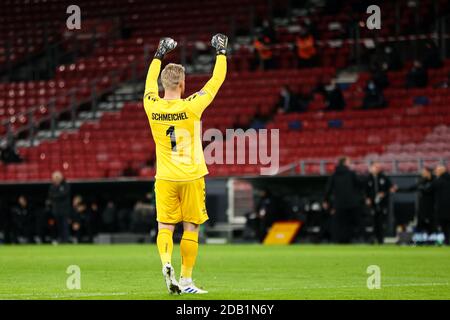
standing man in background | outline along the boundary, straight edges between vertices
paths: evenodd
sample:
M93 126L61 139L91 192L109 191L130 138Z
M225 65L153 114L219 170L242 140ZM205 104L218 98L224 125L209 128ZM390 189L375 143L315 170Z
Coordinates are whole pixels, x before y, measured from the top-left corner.
M67 243L69 239L69 221L72 210L71 197L71 190L70 186L66 181L60 171L55 171L52 175L52 183L49 189L48 196L49 203L51 207L52 214L56 221L57 233L58 240L63 243Z
M326 211L329 207L332 200L336 216L335 215L336 224L334 234L335 241L339 243L350 243L356 238L361 236L362 195L363 183L356 173L350 169L350 158L344 157L339 160L334 173L329 179L326 188L323 206Z
M417 191L418 195L417 222L417 228L416 232L421 233L425 232L429 235L435 232L436 226L436 220L434 206L434 195L432 191L432 185L434 181L433 170L430 168L423 168L420 179L417 184L412 186L407 189L407 191Z
M432 185L432 190L435 196L435 206L438 222L441 230L444 234L445 238L445 244L450 246L450 175L444 165L438 165L435 170L436 178Z
M34 212L31 207L27 198L25 195L20 195L17 200L17 204L12 207L11 210L13 225L13 241L19 244L19 239L21 238L25 239L28 243L34 243L35 223L35 216Z
M383 244L385 235L385 226L389 210L389 197L391 192L395 192L397 188L386 175L382 172L380 164L375 161L369 168L370 173L367 180L366 191L366 204L371 209L374 219L374 232L376 240L378 244Z

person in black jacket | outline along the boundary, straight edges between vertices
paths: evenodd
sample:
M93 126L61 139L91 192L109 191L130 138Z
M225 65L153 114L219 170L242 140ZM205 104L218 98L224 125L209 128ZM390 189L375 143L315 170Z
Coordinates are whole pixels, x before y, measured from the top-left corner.
M427 71L423 66L421 62L416 60L413 65L413 66L406 76L406 87L409 88L422 88L427 86L428 82L428 75Z
M366 187L366 205L370 208L374 218L374 234L376 239L379 244L384 244L385 226L388 214L389 204L389 197L391 192L395 192L397 188L386 175L382 172L380 164L375 161L370 167L370 173L367 180Z
M271 225L275 222L283 217L277 216L280 212L280 202L278 198L273 195L271 191L267 188L262 188L264 189L258 191L259 200L256 205L255 209L256 217L257 223L256 221L257 228L256 233L259 240L261 243L265 238Z
M83 199L80 195L75 195L73 201L73 209L70 220L70 224L74 243L80 243L86 241L90 243L93 241L92 224L92 215L87 205Z
M56 221L58 236L59 240L64 243L68 242L69 234L69 219L72 211L71 200L71 189L69 184L65 180L61 172L57 171L52 174L52 183L49 189L48 198L51 208L52 214Z
M6 144L5 146L0 148L0 160L6 164L13 163L19 163L23 161L23 160L17 151L16 146L14 139L10 139Z
M12 223L13 242L19 243L19 239L23 238L29 243L33 243L34 234L35 230L35 219L34 214L28 202L28 199L24 195L20 195L17 200L17 204L12 207L11 211L13 224Z
M435 173L437 177L433 183L431 188L434 193L435 197L435 206L437 217L441 230L444 234L445 238L445 244L450 245L450 175L444 165L440 165L435 168Z
M337 85L335 80L332 80L330 86L327 91L325 96L327 103L327 110L331 111L336 110L342 110L344 109L346 105L342 91L338 85Z
M326 211L330 206L331 201L335 210L335 216L336 226L334 234L335 241L342 243L349 243L355 238L360 236L362 208L361 209L363 183L356 173L350 169L350 159L346 157L342 157L339 161L335 171L329 179L326 188L323 206Z
M434 212L434 195L432 191L432 186L434 179L433 173L431 168L424 168L421 173L421 177L417 184L407 188L407 191L418 191L417 223L417 228L416 232L420 233L425 232L428 234L433 234L436 230L436 218Z

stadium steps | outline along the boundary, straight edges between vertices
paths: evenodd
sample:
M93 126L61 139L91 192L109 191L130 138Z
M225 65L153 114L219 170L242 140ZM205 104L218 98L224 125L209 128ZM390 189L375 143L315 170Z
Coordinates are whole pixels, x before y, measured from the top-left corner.
M78 113L74 122L66 120L57 121L54 136L51 130L43 129L39 129L34 138L33 146L38 146L42 141L58 139L63 133L72 133L76 132L86 123L95 123L106 113L120 111L123 107L125 102L132 98L131 92L133 87L128 84L125 84L117 89L112 93L106 96L104 100L98 103L97 111L87 110L89 111L82 111ZM16 142L17 147L31 147L30 139L21 139Z

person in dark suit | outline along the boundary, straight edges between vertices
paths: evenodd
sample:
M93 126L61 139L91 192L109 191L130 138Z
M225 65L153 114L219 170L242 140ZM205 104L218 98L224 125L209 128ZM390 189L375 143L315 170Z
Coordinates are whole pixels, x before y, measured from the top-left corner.
M370 173L367 180L366 187L366 204L371 209L374 219L374 234L376 239L379 244L383 244L385 235L385 226L388 214L390 193L395 192L397 188L386 175L382 172L380 164L375 161L370 167Z
M433 183L431 189L434 193L435 205L436 213L439 225L439 226L445 237L445 244L448 245L450 244L450 175L447 170L445 166L439 164L435 169L436 178Z
M28 243L34 243L35 223L35 218L34 213L30 205L28 200L23 194L18 197L17 203L12 207L11 211L12 215L13 227L12 229L13 233L13 242L19 243L19 239L21 238L25 239Z
M363 183L361 179L354 171L350 169L350 158L344 157L339 160L334 173L332 174L327 183L323 206L326 211L329 208L332 201L333 205L336 224L334 234L335 241L339 243L349 243L353 240L361 235L361 224L362 206L361 206Z
M57 171L52 174L52 183L49 189L48 196L49 203L51 207L51 212L56 221L57 233L59 240L64 243L68 242L69 236L69 221L72 210L71 199L71 190L70 186L66 181L63 176L61 172Z
M255 213L254 221L254 225L256 228L255 232L257 237L260 242L264 241L265 238L270 228L274 222L281 220L285 217L281 214L284 210L281 201L277 196L273 195L271 191L267 188L263 188L257 191L258 198L259 198L254 209Z
M431 168L424 168L421 173L421 176L418 182L414 185L406 189L406 191L416 191L418 194L417 221L417 232L425 232L428 234L433 234L436 230L436 218L434 210L434 194L432 191L432 185L434 181L433 173Z
M80 195L76 195L73 199L73 206L72 213L70 219L70 223L72 235L73 239L71 240L75 243L80 243L86 241L90 243L93 241L92 224L92 215L90 209L87 205L84 200Z

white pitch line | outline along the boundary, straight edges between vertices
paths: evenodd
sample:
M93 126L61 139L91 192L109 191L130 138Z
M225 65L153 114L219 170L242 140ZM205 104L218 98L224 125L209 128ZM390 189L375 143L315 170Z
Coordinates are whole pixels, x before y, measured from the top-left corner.
M432 286L449 286L450 284L446 282L447 283L413 283L393 284L389 284L381 285L381 288L386 287L412 287L421 286L425 287ZM363 289L367 287L359 285L343 285L341 286L303 286L298 288L301 289L335 289L356 288L361 288ZM287 288L264 288L263 291L285 290ZM246 289L236 289L239 291L250 291L254 292L254 290Z
M0 294L0 299L4 298L25 297L40 297L44 298L47 297L52 299L67 298L75 298L103 296L118 296L129 295L130 293L125 292L103 293L99 292L97 293L82 293L60 294L51 294L31 293L27 293L5 294Z
M38 297L42 299L48 298L52 299L69 298L98 297L105 296L114 296L137 295L144 295L147 293L137 292L132 293L124 292L113 292L107 293L101 292L87 293L83 293L54 294L30 293L20 293L8 294L0 293L0 299L14 299L14 297ZM446 283L413 283L393 284L389 284L381 285L381 288L386 287L421 287L444 286L448 286L450 285L447 281ZM361 286L356 286L347 285L349 286L342 285L344 286L307 286L299 287L299 289L336 289L355 288L359 288L363 289L367 287ZM287 288L264 288L263 291L285 290ZM244 291L255 292L255 290L245 289L236 289L236 288L229 291Z

